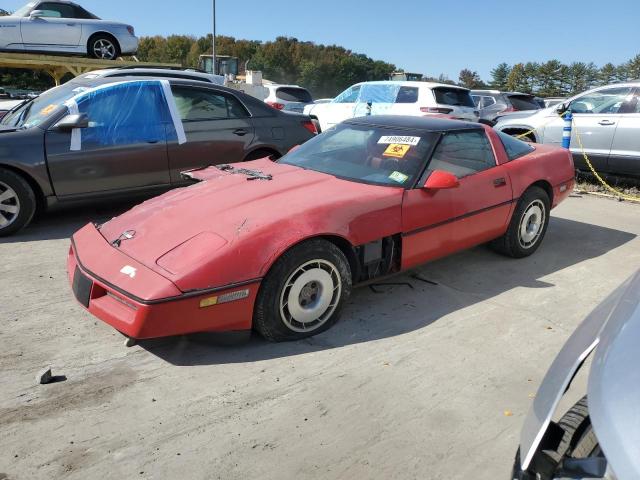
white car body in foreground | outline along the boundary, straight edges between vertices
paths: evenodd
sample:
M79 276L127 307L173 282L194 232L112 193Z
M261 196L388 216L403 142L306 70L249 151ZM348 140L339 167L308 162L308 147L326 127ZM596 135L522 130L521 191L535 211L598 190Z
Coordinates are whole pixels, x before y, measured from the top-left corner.
M20 8L10 16L0 17L0 51L35 52L43 52L79 54L101 59L113 60L123 54L128 55L137 53L138 41L132 26L122 23L102 20L78 5L68 1L56 0L50 1L33 1Z
M479 117L468 89L451 85L428 82L406 81L377 81L359 83L350 87L328 103L306 105L304 115L309 115L317 119L323 131L349 118L364 116L368 114L375 115L400 115L419 116L443 114L459 119L471 121L477 121Z

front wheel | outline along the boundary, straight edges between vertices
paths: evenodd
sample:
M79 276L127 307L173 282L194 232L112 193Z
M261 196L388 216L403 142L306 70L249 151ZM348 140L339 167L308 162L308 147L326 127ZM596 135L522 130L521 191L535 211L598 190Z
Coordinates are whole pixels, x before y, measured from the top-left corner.
M11 171L0 168L0 237L10 235L17 232L28 224L33 217L36 210L36 198L33 190L30 186L28 182L19 175Z
M319 333L328 329L337 321L343 305L351 291L351 274L349 264L343 252L332 243L321 239L316 239L299 244L284 254L274 265L265 278L259 292L254 313L254 328L267 340L276 342L302 339Z
M546 233L549 221L550 207L550 200L548 194L540 187L532 186L522 195L512 216L507 232L501 237L493 241L490 245L498 252L514 258L522 258L533 254L539 247Z

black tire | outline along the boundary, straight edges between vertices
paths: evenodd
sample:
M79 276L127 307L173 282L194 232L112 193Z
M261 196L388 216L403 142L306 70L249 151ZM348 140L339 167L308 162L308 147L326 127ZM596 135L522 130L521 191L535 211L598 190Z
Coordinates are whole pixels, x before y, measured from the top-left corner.
M120 46L115 38L106 34L97 34L89 39L87 51L89 57L104 60L115 60L121 55ZM99 52L101 46L109 50L103 50L103 54Z
M29 184L23 177L12 171L0 168L0 202L0 237L14 234L29 224L35 213L37 203L35 193Z
M321 239L313 239L293 247L279 258L270 270L264 280L259 291L254 312L253 326L266 340L275 342L299 340L325 331L337 322L343 306L350 295L352 286L351 273L348 261L343 252L331 242ZM315 315L313 307L306 309L306 301L318 307L319 318L305 323L296 321L293 308L304 314ZM331 278L333 290L325 287L322 278L327 275ZM283 302L287 294L289 299L296 298L296 305L290 310L289 302ZM327 307L323 311L322 306L327 300L330 290L331 296ZM341 285L338 289L338 278ZM299 296L294 293L300 291ZM319 270L325 271L323 275Z
M539 247L546 233L549 221L550 207L550 200L548 195L542 188L535 186L531 186L524 193L518 202L515 210L512 215L507 231L503 236L495 240L490 244L492 248L501 254L515 258L522 258L533 254ZM535 216L538 215L538 210L533 211L529 210L535 205L538 208L544 217L539 223L539 229L532 240L528 243L526 235L521 233L521 222L526 222L533 229L535 226Z
M265 157L269 157L274 160L280 157L278 153L271 150L259 149L249 153L245 158L244 161L250 161L260 159Z
M601 451L590 420L588 408L587 397L585 396L580 400L559 420L558 425L563 431L562 439L555 450L543 450L544 459L543 463L545 470L554 470L558 474L564 458L572 458L581 459L599 456ZM514 474L513 478L532 479L536 478L536 471L529 471L519 476ZM517 452L513 472L519 472L520 464L520 452ZM532 466L532 470L537 469Z

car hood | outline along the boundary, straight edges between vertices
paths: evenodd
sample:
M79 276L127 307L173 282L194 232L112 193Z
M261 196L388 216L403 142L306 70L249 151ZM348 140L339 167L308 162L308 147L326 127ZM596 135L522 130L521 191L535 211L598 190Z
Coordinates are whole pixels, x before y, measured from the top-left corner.
M231 173L215 167L189 172L188 176L201 182L187 187L179 188L145 202L100 226L101 234L121 251L139 262L172 280L183 291L202 287L197 281L185 280L195 270L204 268L203 264L232 251L235 263L226 276L217 275L208 281L216 284L247 280L240 268L234 274L238 261L246 261L249 250L257 248L269 249L267 245L286 244L313 235L334 233L349 236L352 230L365 230L354 227L353 218L360 222L373 222L372 212L389 211L384 228L398 230L400 219L399 211L403 189L369 185L347 181L325 174L263 159L232 165L237 169L249 169L270 175L271 179L254 179L242 173ZM248 276L261 274L256 267ZM370 241L355 234L356 241ZM267 251L263 256L274 255ZM339 227L345 231L336 232Z

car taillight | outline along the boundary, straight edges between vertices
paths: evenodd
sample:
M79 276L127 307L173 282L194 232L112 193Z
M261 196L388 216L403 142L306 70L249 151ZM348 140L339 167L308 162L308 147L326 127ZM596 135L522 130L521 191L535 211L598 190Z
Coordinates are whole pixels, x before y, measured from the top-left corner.
M127 29L130 34L130 35L135 36L135 31L133 26L127 26Z
M278 110L283 110L285 106L284 104L276 102L265 102L270 106Z
M454 110L450 108L436 107L420 107L420 111L423 113L431 113L448 114L450 113Z
M300 123L310 132L315 135L317 135L318 131L314 122L310 120L307 120Z

